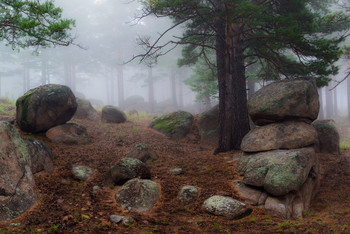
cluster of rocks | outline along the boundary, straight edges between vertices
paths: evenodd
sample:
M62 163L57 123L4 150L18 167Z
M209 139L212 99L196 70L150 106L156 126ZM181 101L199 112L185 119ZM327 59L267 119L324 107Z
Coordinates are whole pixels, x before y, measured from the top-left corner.
M282 218L302 217L303 211L309 207L311 201L319 189L320 176L318 159L315 154L314 145L318 140L316 130L311 123L317 118L319 109L319 102L316 84L313 79L305 78L306 79L290 80L272 83L256 92L248 101L248 110L251 118L258 127L250 131L242 140L241 149L245 152L238 161L237 170L242 177L242 181L235 181L236 187L242 198L252 205L263 206L269 212Z

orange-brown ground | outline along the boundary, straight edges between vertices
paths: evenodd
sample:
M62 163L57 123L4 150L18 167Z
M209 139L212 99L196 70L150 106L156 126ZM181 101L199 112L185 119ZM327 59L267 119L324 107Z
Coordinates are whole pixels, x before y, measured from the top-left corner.
M92 139L92 144L75 146L53 144L44 135L26 136L42 140L52 148L55 169L53 174L49 175L42 174L35 176L39 196L37 205L32 209L16 219L0 224L0 232L16 232L99 233L216 233L224 232L230 233L254 233L284 232L337 233L350 232L350 151L345 151L339 156L324 154L319 154L324 176L322 180L320 191L310 209L306 211L303 219L282 220L266 213L260 208L253 208L253 214L241 220L231 221L205 213L201 208L203 201L213 195L228 195L240 200L235 191L232 181L238 177L235 171L235 156L238 152L225 153L214 156L213 152L214 148L206 145L201 145L198 140L198 134L195 127L187 138L177 142L169 140L161 134L146 127L151 120L142 120L135 117L126 123L120 124L101 123L98 118L95 122L76 120L71 121L85 126ZM105 184L105 177L110 166L128 153L134 145L140 143L146 143L153 147L159 155L159 160L149 164L152 174L152 179L161 185L161 198L151 212L144 214L122 209L114 200L114 195L118 188ZM198 201L192 205L184 206L179 203L177 199L179 189L185 185L194 185L200 189L200 195ZM83 164L91 167L96 171L92 178L85 182L77 181L72 178L70 168L76 164ZM136 221L127 227L109 222L109 216L113 214L130 216ZM183 168L184 173L180 175L169 174L168 170L177 167ZM101 187L102 191L98 193L93 193L93 187L97 185Z

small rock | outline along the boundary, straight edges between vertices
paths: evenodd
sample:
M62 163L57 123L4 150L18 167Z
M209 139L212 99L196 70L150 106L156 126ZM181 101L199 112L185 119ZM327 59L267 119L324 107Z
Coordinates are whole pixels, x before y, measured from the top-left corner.
M64 144L75 145L86 144L90 143L90 139L87 132L86 128L75 123L69 123L61 125L49 129L46 133L46 137L47 137L53 142L59 144Z
M97 193L101 191L102 191L101 187L96 185L97 186L93 186L93 193Z
M158 159L158 156L156 152L150 147L146 144L138 144L128 153L127 157L134 158L139 160L145 163L150 161L154 161Z
M85 181L86 180L93 174L93 170L89 167L81 165L77 165L79 166L73 166L72 169L72 173L73 175L76 179Z
M121 216L122 220L120 221L122 221L122 225L127 226L131 225L131 223L132 225L134 221L133 218L124 216Z
M179 196L178 198L181 203L185 205L195 202L198 196L199 192L197 188L193 186L184 186L180 191Z
M111 222L117 223L117 224L121 222L122 220L122 216L115 215L111 215L110 218Z
M116 107L114 106L108 105L103 107L102 112L101 120L102 122L111 123L121 123L126 122L126 116L124 112Z
M215 215L224 217L225 218L230 220L235 219L239 219L249 215L252 211L252 209L245 204L237 200L228 197L220 196L212 196L203 203L203 209L207 212Z
M175 169L170 169L169 172L170 174L179 175L183 173L183 169L181 168L173 168Z

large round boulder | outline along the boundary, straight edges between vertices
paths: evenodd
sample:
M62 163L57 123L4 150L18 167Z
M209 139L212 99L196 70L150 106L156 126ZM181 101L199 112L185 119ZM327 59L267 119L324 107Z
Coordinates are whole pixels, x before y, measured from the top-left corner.
M272 150L279 149L292 149L301 148L312 145L317 141L317 134L315 128L311 125L301 121L285 121L283 122L276 123L265 125L266 126L257 127L249 132L243 139L241 145L241 150L245 152L256 152Z
M150 180L132 179L123 185L118 191L115 196L116 202L120 204L122 208L134 211L141 212L150 212L158 200L160 196L160 188L158 184Z
M80 119L84 119L93 120L97 117L98 113L93 107L90 102L89 100L84 99L80 98L76 98L77 104L77 108L74 118Z
M63 124L49 129L46 133L46 137L47 137L53 142L58 144L62 144L77 145L86 144L90 142L90 139L87 132L86 128L75 123L66 123L68 124Z
M109 172L109 176L112 178L107 178L107 180L111 180L113 184L118 185L124 184L126 182L131 179L136 178L146 179L150 179L151 175L150 169L141 161L137 159L127 157L122 159L116 163L112 166Z
M302 79L286 80L283 81L275 82L264 87L254 93L248 101L248 111L251 118L256 125L264 125L270 123L287 119L300 119L310 123L317 118L319 111L319 98L315 81L311 78L306 78Z
M243 155L238 161L237 166L237 170L243 177L243 183L249 185L259 187L263 187L265 191L272 195L277 196L285 195L290 192L299 190L309 176L310 172L315 171L318 166L318 162L313 147L304 148L291 150L278 150L254 154L252 155Z
M209 198L203 203L203 209L207 212L217 216L221 216L225 218L230 220L235 219L239 219L249 215L252 211L252 209L245 204L239 201L229 197L221 196L216 195Z
M202 143L207 144L214 146L217 146L219 141L219 105L214 106L214 107L207 111L203 112L200 116L198 120L198 127L201 140Z
M317 131L318 139L316 143L316 152L325 153L336 154L340 154L340 138L339 133L335 125L335 124L334 120L317 120L312 123L316 130Z
M30 156L27 144L20 136L18 132L14 126L6 122L0 122L0 169L1 173L0 186L0 221L6 221L15 218L33 206L37 200L36 188L30 165Z
M116 107L115 106L107 105L108 106L104 106L102 110L102 116L101 118L102 122L111 123L121 123L126 122L127 117L126 116L124 112Z
M158 131L163 133L171 139L175 140L179 140L183 138L190 132L193 121L193 116L191 113L183 111L177 111L157 118L150 123L150 127Z
M76 99L73 93L69 87L63 85L51 84L38 87L30 90L22 96L16 100L16 120L21 130L27 132L40 132L45 131L52 127L65 123L71 119L76 111L77 107Z

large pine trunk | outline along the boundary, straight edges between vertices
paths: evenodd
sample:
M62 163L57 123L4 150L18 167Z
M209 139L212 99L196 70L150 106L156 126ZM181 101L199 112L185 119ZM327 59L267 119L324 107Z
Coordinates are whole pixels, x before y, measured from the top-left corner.
M220 130L219 145L215 152L216 153L240 149L240 145L243 138L248 132L250 130L247 106L247 98L245 72L243 49L243 42L240 36L240 25L229 25L221 18L217 18L216 24L217 34L216 40L217 56L218 79L219 83L219 108Z

